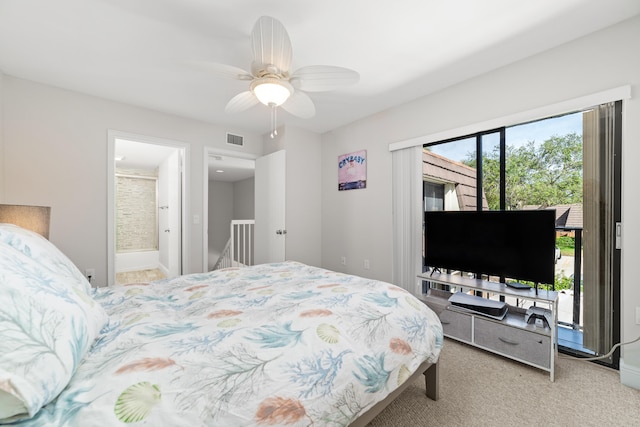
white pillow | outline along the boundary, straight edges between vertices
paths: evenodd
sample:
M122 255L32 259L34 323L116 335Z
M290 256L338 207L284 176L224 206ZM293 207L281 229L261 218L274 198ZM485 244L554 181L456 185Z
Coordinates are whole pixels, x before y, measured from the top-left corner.
M68 280L68 285L82 289L85 293L90 294L91 290L91 285L73 262L48 240L39 234L12 224L0 224L0 242L10 246L22 252L29 257Z
M0 342L0 423L34 416L40 408L50 402L65 388L79 364L107 320L107 316L102 307L85 292L85 285L72 270L78 270L64 255L45 239L36 239L31 236L26 237L22 229L12 236L3 223L0 227L0 320L2 335Z

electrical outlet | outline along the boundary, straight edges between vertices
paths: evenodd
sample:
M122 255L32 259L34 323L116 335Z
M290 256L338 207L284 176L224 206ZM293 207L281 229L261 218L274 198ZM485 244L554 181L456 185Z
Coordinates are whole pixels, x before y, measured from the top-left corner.
M370 261L369 259L365 259L364 262L364 269L369 270L370 268Z
M95 276L95 269L91 268L87 269L85 269L85 276L90 283Z
M640 307L636 307L635 323L638 325L640 325Z
M342 265L346 265L346 257L344 256L342 257L341 258L341 263Z

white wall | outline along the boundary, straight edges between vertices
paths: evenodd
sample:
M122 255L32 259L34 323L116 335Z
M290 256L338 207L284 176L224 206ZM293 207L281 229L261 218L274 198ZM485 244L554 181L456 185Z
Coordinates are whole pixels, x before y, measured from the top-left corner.
M234 219L239 220L250 220L255 219L255 178L249 178L244 180L238 181L233 184L233 191L234 195L233 206Z
M387 148L390 143L499 118L628 84L632 85L633 98L623 103L623 217L622 284L622 339L627 342L640 336L640 325L635 324L635 307L640 305L640 290L636 265L640 252L640 195L636 183L640 181L640 169L636 164L640 154L640 100L638 94L640 79L640 16L623 23L428 96L322 135L322 224L323 234L322 259L325 267L389 281L392 275L391 155ZM338 192L336 156L360 149L368 149L368 180L366 189ZM620 372L622 382L640 389L640 342L624 348ZM371 270L365 271L362 266L364 258L371 259ZM340 256L348 258L346 267L340 266Z
M321 165L318 160L321 156L321 139L319 135L296 128L288 128L286 146L287 157L286 182L286 207L285 211L287 235L287 258L295 260L311 265L320 266L322 257L322 227L321 223L322 201L320 196L321 192Z
M4 103L4 95L3 90L4 74L0 69L0 203L5 203L4 196L4 173L2 172L5 168L4 141L4 115L3 111Z
M388 281L392 281L392 233L391 180L391 156L388 150L388 142L397 140L396 132L384 125L384 115L377 115L352 125L324 135L322 139L322 222L323 236L322 255L323 267L333 270ZM363 189L338 191L338 156L363 149L367 149L367 186ZM364 259L370 260L370 270L364 270ZM346 257L346 266L340 263L342 257Z
M209 181L209 212L209 232L208 236L209 242L209 252L212 253L220 254L229 238L230 234L230 222L234 219L234 196L233 183L217 181ZM214 262L217 260L209 260L209 263Z
M231 129L110 101L28 81L5 75L2 81L2 96L4 115L4 150L3 167L0 173L4 182L4 194L0 194L6 203L46 205L52 207L50 239L81 269L96 268L95 284L106 284L107 244L107 129L142 135L147 135L190 144L190 172L186 214L190 220L194 214L203 215L203 155L205 146L228 150L235 149L226 144L226 132L239 133L245 136L245 147L233 150L261 154L263 149L262 136L242 129ZM190 243L188 248L190 263L184 266L185 273L203 271L202 236L202 221L198 224L188 221L187 233Z

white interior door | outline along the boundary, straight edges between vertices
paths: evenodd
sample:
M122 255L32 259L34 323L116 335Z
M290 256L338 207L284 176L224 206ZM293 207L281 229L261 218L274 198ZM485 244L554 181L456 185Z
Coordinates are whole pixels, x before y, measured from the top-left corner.
M254 255L256 264L285 261L286 257L285 197L285 182L286 152L282 150L256 159L255 170L255 228L254 232L255 238Z
M182 274L182 252L181 248L182 234L182 197L181 150L177 149L162 161L159 167L158 176L158 225L159 247L159 258L160 266L168 277L175 277Z
M169 273L169 251L170 247L169 240L170 233L169 216L169 207L168 196L169 192L168 181L163 169L161 167L158 179L158 235L158 257L159 267L167 276Z

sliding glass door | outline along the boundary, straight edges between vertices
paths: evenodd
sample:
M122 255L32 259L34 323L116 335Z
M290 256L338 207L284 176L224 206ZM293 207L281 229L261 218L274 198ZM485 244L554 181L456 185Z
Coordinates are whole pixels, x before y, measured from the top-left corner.
M556 281L551 287L560 293L560 347L570 352L592 356L606 354L619 337L620 251L615 244L620 221L620 193L621 101L579 112L434 143L423 148L423 175L425 194L424 210L473 210L556 209ZM617 367L618 358L615 354L602 362Z

